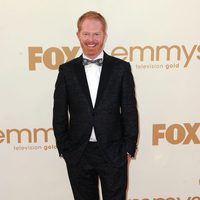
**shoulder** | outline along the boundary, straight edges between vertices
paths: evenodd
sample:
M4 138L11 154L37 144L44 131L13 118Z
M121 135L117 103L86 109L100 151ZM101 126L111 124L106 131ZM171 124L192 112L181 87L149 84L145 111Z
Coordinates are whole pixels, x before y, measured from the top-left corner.
M129 70L131 67L130 63L126 61L113 56L109 55L105 53L104 52L104 57L106 61L107 62L111 64L113 66L117 68L123 68L125 70Z
M65 70L63 71L70 70L75 66L78 64L80 64L82 61L82 56L80 56L67 62L60 65L59 70Z

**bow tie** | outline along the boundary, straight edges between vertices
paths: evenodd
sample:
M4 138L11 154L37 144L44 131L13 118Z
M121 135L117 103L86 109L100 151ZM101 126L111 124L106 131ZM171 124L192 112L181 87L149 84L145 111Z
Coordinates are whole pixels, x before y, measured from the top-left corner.
M85 65L94 64L95 64L99 66L102 66L103 62L103 59L102 58L94 60L89 60L85 58L83 58L83 63L84 67Z

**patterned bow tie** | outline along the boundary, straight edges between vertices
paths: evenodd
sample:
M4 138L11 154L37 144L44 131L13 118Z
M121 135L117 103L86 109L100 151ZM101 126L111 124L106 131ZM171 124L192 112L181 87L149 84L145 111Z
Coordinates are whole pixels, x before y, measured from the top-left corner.
M86 65L92 64L95 64L99 66L102 66L103 63L103 59L102 58L94 60L90 60L83 58L83 63L84 67Z

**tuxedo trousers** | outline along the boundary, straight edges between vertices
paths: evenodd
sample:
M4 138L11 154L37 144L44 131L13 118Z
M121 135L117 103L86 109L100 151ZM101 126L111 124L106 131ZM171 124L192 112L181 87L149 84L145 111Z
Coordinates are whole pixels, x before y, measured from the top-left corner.
M68 173L69 178L75 200L100 200L99 193L99 180L101 184L101 189L103 200L126 200L127 178L127 159L122 166L116 166L105 158L105 154L102 151L97 142L89 142L80 160L76 165L66 162Z

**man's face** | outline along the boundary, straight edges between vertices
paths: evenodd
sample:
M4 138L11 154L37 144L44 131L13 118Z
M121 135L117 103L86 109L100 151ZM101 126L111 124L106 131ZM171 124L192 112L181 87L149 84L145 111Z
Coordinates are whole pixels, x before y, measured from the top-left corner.
M91 19L85 19L82 24L81 27L81 31L80 29L78 33L77 31L77 35L80 42L80 44L84 54L91 59L93 59L99 55L103 49L104 45L107 35L105 31L103 30L103 26L101 22L99 20Z

